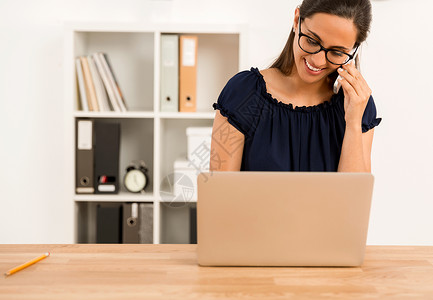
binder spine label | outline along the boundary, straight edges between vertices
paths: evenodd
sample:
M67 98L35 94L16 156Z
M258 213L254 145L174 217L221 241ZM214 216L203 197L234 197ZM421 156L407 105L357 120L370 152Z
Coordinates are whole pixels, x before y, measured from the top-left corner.
M138 203L132 203L131 206L131 217L134 218L138 218Z
M115 190L115 185L98 185L98 191L101 192L115 192L116 188Z
M196 53L195 55L196 48L196 40L194 39L188 38L184 38L183 41L183 46L182 65L185 66L189 66L194 67L196 63L195 62Z
M91 150L92 148L92 122L90 121L79 121L78 124L78 141L77 146L78 150Z

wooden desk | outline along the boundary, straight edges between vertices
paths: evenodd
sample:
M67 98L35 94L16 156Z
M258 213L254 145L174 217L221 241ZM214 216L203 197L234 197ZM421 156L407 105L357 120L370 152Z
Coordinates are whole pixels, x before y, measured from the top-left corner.
M368 246L364 264L361 268L303 268L269 267L264 268L250 267L199 267L196 262L196 245L0 245L0 272L4 272L11 268L48 251L51 252L51 256L9 277L0 277L0 299L181 299L356 299L433 299L433 247Z

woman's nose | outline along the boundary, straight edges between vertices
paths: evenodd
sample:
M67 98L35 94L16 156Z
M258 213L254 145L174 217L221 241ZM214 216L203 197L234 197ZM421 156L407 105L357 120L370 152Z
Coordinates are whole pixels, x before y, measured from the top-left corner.
M317 53L312 55L311 58L311 62L315 65L313 66L318 67L323 68L327 63L325 51L321 51Z

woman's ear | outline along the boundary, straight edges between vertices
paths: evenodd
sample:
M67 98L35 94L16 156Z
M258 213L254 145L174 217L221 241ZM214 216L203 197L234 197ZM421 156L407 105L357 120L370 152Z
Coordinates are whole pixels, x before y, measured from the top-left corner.
M292 30L295 31L298 27L299 26L298 22L300 14L300 10L298 5L295 10L293 25L293 26Z

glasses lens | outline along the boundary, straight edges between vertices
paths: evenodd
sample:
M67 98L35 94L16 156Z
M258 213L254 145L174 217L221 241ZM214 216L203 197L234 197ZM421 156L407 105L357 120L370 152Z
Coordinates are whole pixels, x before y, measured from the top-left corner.
M301 49L308 53L315 53L319 51L320 51L321 48L319 43L315 40L309 37L305 36L301 36L299 40L299 45Z
M338 51L328 51L326 55L327 55L327 59L332 63L337 64L345 64L351 58L346 53Z

